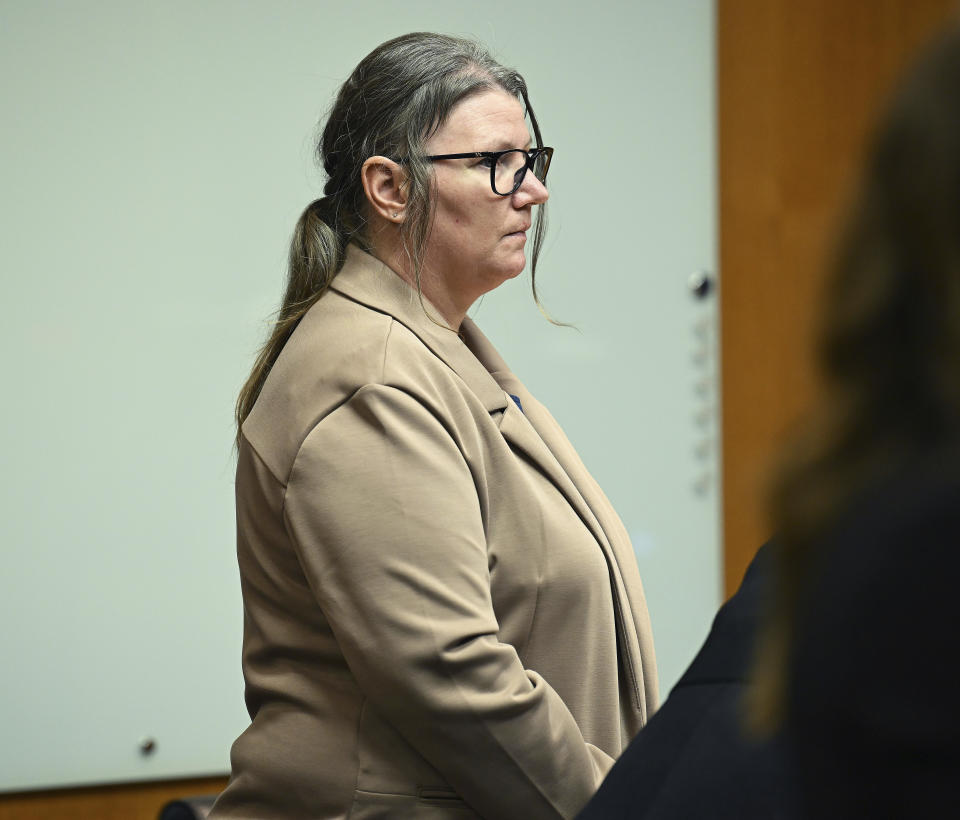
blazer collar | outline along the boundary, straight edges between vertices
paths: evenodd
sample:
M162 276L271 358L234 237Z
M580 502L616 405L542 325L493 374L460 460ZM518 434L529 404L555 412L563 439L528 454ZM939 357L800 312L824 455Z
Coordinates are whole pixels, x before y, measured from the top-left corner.
M551 415L527 390L523 384L511 371L498 352L471 320L465 319L460 331L465 343L504 392L519 397L523 412L510 400L500 421L500 431L511 446L524 452L564 496L598 543L608 564L618 624L625 640L618 641L631 698L643 724L648 719L648 703L656 703L657 683L649 619L638 571L629 538L614 510ZM649 664L644 664L644 657L651 659Z
M504 410L510 399L485 366L485 362L468 348L461 336L470 334L468 328L477 329L472 321L465 318L460 334L446 327L436 308L424 296L422 303L415 289L376 257L351 244L347 248L345 263L330 285L332 289L370 308L391 316L410 330L437 356L458 374L490 413ZM487 340L482 341L502 365L502 360Z

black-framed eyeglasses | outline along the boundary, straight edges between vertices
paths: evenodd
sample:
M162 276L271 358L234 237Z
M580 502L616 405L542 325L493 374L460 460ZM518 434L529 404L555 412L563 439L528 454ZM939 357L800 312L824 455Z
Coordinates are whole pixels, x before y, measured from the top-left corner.
M457 153L428 156L424 158L431 161L458 159L483 158L490 160L490 178L492 191L499 196L510 196L521 186L529 168L541 183L545 183L554 150L552 147L539 147L528 150L520 149L510 149L502 151L488 151Z

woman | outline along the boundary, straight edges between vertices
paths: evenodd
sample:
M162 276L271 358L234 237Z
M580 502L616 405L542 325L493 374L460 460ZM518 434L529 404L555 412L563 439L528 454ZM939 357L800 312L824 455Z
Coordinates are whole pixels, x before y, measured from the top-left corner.
M807 817L944 817L956 815L956 784L960 774L960 704L953 667L960 652L960 623L955 602L960 571L960 269L960 30L952 29L929 51L906 79L874 138L859 193L838 250L828 292L819 353L825 388L810 421L785 458L773 496L773 517L780 545L776 603L759 658L755 719L767 729L784 724L796 762Z
M573 817L656 705L656 675L647 612L633 552L622 524L560 430L465 314L476 298L522 272L528 231L533 230L534 269L544 224L532 214L549 196L544 185L552 149L544 148L523 80L471 42L422 32L388 41L364 59L341 88L317 149L329 178L324 197L308 206L295 230L287 291L277 324L238 400L238 551L245 608L244 668L251 725L232 747L232 778L212 818ZM537 144L532 149L524 115L528 114Z

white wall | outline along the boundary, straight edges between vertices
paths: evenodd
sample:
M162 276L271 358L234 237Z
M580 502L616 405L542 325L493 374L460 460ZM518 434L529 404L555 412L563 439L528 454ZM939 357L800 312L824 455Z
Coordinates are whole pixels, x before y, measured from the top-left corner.
M550 407L611 499L634 537L654 624L664 695L702 640L720 595L714 370L715 304L692 300L685 283L692 270L715 267L713 5L705 0L569 3L466 2L149 0L5 0L0 6L0 295L6 388L0 408L0 540L5 558L1 579L0 790L227 771L229 743L245 724L239 660L242 615L234 556L232 405L281 292L286 242L298 213L323 185L311 158L313 129L338 85L371 47L403 31L428 29L478 37L525 75L547 142L558 149L551 172L551 230L538 279L547 308L580 330L554 329L533 307L526 275L486 298L472 313L523 380ZM142 737L157 739L154 755L139 754Z

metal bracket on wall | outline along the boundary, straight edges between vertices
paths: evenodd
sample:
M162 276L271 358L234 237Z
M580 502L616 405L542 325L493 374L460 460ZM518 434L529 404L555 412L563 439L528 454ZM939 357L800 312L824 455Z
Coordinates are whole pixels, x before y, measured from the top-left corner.
M714 315L711 298L715 290L715 277L710 271L699 270L689 275L686 286L694 299L711 308L699 314L693 325L694 348L690 357L698 375L692 387L696 402L693 417L696 430L693 453L697 466L697 474L692 483L693 492L699 497L705 498L714 484L716 467L715 462L715 438L717 433L715 424L716 404L715 388L716 384L714 337Z

